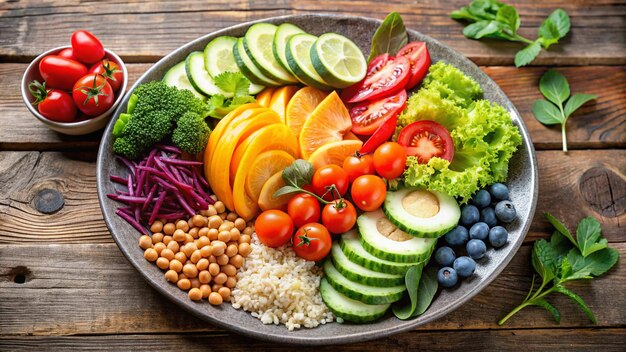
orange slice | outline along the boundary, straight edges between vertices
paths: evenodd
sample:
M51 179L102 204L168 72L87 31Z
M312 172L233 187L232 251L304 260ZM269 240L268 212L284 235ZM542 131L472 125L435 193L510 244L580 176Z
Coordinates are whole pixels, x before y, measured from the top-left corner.
M335 91L333 91L316 107L304 123L301 130L299 139L300 147L300 151L303 158L308 159L315 150L328 143L343 140L343 138L353 126L347 109Z
M295 93L287 105L285 115L286 123L297 137L299 137L302 126L313 111L324 99L328 94L327 92L311 87L304 87Z
M275 209L286 211L286 207L288 202L292 195L286 194L276 198L272 196L277 190L286 185L282 177L282 171L279 171L270 177L264 184L261 190L259 197L258 204L261 210L266 211L266 210Z
M274 88L265 88L264 90L259 93L256 97L256 102L261 106L265 107L269 107L271 99L272 96L275 90Z
M349 156L355 154L355 152L361 148L362 144L361 140L340 140L342 141L332 142L324 145L311 154L308 160L313 166L315 170L325 165L332 164L342 166L345 159Z
M281 171L295 161L294 157L286 152L281 150L270 150L262 153L257 157L249 168L245 184L245 189L248 195L257 203L258 201L261 190L265 182L274 174Z
M298 91L299 87L297 86L285 86L275 90L272 96L268 107L272 109L277 112L282 119L285 124L285 113L288 103L292 98L294 94Z

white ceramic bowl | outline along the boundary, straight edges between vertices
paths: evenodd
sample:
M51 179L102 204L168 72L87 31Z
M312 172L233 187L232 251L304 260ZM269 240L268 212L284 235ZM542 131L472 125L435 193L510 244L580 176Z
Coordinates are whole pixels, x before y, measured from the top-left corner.
M33 60L27 68L23 76L21 84L21 91L24 102L29 111L40 121L52 130L65 134L72 135L84 135L104 128L107 124L110 117L122 100L127 87L128 79L128 73L126 67L120 57L111 51L105 49L105 57L119 65L123 72L124 78L122 84L116 93L117 97L113 105L107 111L100 115L89 119L68 123L52 121L40 114L36 106L32 105L35 99L29 91L27 86L34 80L43 81L39 71L39 64L44 56L57 54L64 49L71 48L69 45L52 49L45 52Z

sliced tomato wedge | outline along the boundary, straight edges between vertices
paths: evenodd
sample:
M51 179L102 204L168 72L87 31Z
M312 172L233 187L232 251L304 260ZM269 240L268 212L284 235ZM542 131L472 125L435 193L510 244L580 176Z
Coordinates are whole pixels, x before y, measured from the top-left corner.
M356 103L368 100L373 100L394 94L403 89L406 85L410 76L410 61L405 57L393 57L386 54L382 54L377 57L369 64L366 76L363 80L343 90L342 95L343 101L349 103Z
M384 97L374 101L365 101L357 104L350 109L350 114L352 121L352 132L359 135L371 135L387 120L392 116L396 116L402 112L406 106L407 96L405 89L391 96Z
M409 80L406 86L406 90L412 89L420 83L427 73L431 62L429 52L424 42L411 42L406 45L397 53L397 57L405 57L410 61L411 71Z
M398 114L392 116L383 123L370 137L363 145L359 151L359 153L363 154L367 154L372 153L381 145L387 141L393 134L396 128L398 118Z
M436 122L428 120L420 120L404 127L401 131L398 138L398 143L405 147L407 156L413 156L417 157L418 162L425 164L433 157L438 157L452 162L454 154L454 144L448 130L443 126Z

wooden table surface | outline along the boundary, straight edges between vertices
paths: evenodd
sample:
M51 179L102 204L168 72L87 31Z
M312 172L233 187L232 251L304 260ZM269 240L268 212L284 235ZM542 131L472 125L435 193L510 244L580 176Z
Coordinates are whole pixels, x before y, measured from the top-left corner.
M105 349L126 351L183 350L239 350L284 348L233 334L191 316L150 288L120 253L103 222L96 194L95 157L101 133L74 138L51 132L28 112L19 93L20 78L30 60L49 48L68 44L71 33L77 29L91 30L110 49L123 56L130 73L129 85L158 59L187 41L221 28L247 21L278 15L327 12L379 18L394 10L402 14L406 25L446 43L473 60L502 87L520 111L532 135L539 165L540 190L536 216L522 248L498 279L474 299L442 319L409 332L371 342L342 346L347 350L542 350L625 351L626 343L626 4L622 1L514 1L522 20L521 34L534 38L539 24L554 8L565 8L572 20L571 33L559 44L542 53L530 68L514 68L513 57L520 46L510 42L466 40L461 33L463 25L448 18L448 13L470 1L335 0L185 1L158 2L113 0L104 2L11 0L0 0L0 351ZM574 304L560 296L550 299L562 313L562 323L556 324L547 312L529 307L500 328L495 322L522 300L529 287L532 270L529 259L532 241L549 235L550 227L540 214L547 210L573 228L582 216L593 215L601 221L604 234L623 259L605 277L570 286L583 297L599 319L593 326ZM562 153L559 128L545 128L534 119L530 109L533 101L541 97L536 85L541 74L554 65L567 76L573 92L597 94L600 98L577 111L568 122L569 154ZM33 202L43 189L55 189L63 195L65 206L50 216L36 210ZM315 347L316 351L337 349Z

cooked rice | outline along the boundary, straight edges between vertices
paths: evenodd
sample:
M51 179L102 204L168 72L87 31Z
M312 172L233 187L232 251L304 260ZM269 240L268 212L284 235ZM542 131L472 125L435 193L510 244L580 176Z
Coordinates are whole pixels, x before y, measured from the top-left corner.
M319 286L323 271L312 262L299 258L291 247L287 245L274 249L261 244L254 233L251 242L252 251L237 275L238 279L236 287L233 289L231 298L232 306L237 309L241 308L260 320L265 324L285 324L290 331L302 327L311 328L333 321L334 317L323 302L319 290Z

